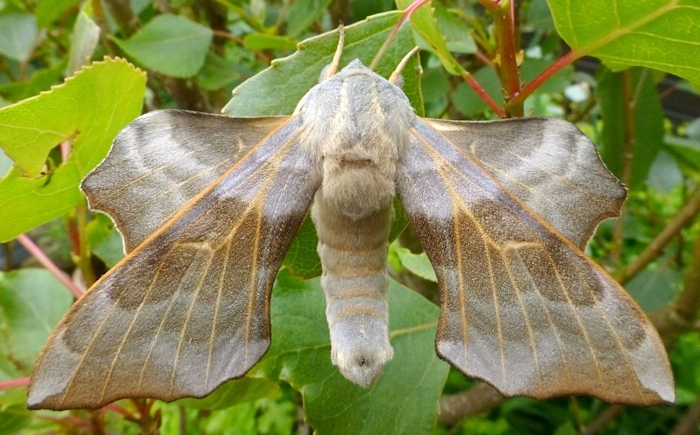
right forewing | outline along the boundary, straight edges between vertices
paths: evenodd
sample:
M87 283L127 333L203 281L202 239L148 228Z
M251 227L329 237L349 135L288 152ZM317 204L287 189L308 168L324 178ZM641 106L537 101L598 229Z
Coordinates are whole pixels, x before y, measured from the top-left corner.
M304 217L320 181L319 169L301 152L298 140L300 120L292 119L267 138L244 159L188 205L94 285L86 295L79 299L55 330L41 354L29 388L28 406L32 408L95 408L123 397L151 397L169 401L188 396L203 397L226 380L242 376L266 353L270 340L269 305L271 287L285 253Z

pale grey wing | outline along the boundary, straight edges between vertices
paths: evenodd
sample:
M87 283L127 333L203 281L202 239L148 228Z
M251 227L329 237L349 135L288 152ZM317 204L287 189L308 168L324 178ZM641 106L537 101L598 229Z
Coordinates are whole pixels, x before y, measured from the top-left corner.
M600 222L607 218L617 216L626 196L625 188L607 169L602 162L593 143L575 125L562 120L546 118L522 118L499 121L485 122L423 120L454 145L529 207L580 248L584 247Z
M397 169L397 191L408 216L436 271L441 291L441 311L436 344L438 354L466 375L483 379L507 396L524 395L540 398L568 394L588 394L607 401L647 405L674 401L674 391L672 375L665 351L659 336L644 314L617 283L578 249L480 168L462 152L432 128L418 119L413 130L410 146Z
M39 358L28 392L28 407L57 409L95 408L120 398L131 397L150 397L169 401L184 397L203 397L227 380L243 376L265 353L270 343L269 303L272 285L286 251L305 216L320 181L320 170L302 151L298 139L300 119L293 119L277 130L235 166L98 281L71 309L54 331Z
M286 117L237 118L194 112L174 110L162 110L148 113L138 118L119 133L107 157L83 180L81 187L88 199L91 209L105 212L114 220L124 239L126 252L129 252L144 241L194 198L208 187L269 134L290 118Z

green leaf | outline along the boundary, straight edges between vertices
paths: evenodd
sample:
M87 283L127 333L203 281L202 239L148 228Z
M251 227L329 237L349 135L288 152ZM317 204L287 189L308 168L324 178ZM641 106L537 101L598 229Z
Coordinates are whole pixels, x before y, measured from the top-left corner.
M452 74L461 76L467 73L459 63L450 53L447 47L445 39L437 25L430 5L426 5L421 7L412 14L410 18L411 26L418 33L440 60L446 70ZM398 9L407 9L413 2L413 0L397 0L396 2Z
M188 398L175 401L175 403L189 408L213 410L225 409L242 403L255 401L264 398L274 398L279 394L280 390L279 384L263 378L256 378L244 377L244 378L233 380L225 383L218 388L210 395L201 399Z
M401 433L429 433L434 430L438 411L438 402L450 366L436 357L434 345L439 309L419 295L393 281L389 285L390 332L394 355L393 360L388 363L379 379L366 390L347 381L331 363L329 334L325 314L325 300L320 285L320 280L300 281L282 270L273 291L271 307L272 329L272 345L265 357L253 370L250 375L284 379L301 392L308 421L318 433L338 433L344 429L356 434Z
M664 138L666 152L667 151L677 159L679 163L689 166L696 170L700 170L700 141L698 140L688 139L675 136L667 135Z
M76 20L70 39L71 42L69 54L69 61L66 70L66 76L70 76L87 64L95 50L99 39L100 31L99 27L92 18L92 12L91 3L86 2L80 11Z
M625 287L628 292L645 312L651 312L665 306L673 300L680 294L683 284L683 276L682 272L664 265L658 265L646 269L634 277Z
M16 102L36 95L43 91L47 90L52 86L61 82L63 78L63 73L65 69L65 62L60 62L55 65L35 71L29 79L25 81L12 82L0 85L0 95L9 101Z
M63 215L83 199L78 187L80 180L105 157L116 134L140 113L145 89L145 75L124 60L106 59L84 69L61 85L46 93L0 109L0 145L15 165L0 182L0 242L4 242L33 227ZM67 160L56 167L52 164L44 175L42 171L52 149L65 140L73 141L72 150Z
M290 246L285 256L283 264L294 276L305 279L309 279L321 275L322 271L321 261L316 249L318 244L318 238L315 227L310 217L307 216Z
M696 332L690 332L681 335L678 341L669 354L669 358L673 367L674 375L676 383L678 389L682 389L695 395L693 402L697 401L697 396L700 395L700 364L697 363L700 361L700 335Z
M437 282L437 278L434 270L425 252L418 254L413 254L408 248L398 247L396 252L400 259L403 267L407 269L416 275L422 278L433 282Z
M86 230L88 243L92 252L103 261L108 268L112 268L125 256L124 251L122 237L116 229L114 224L108 216L101 213L97 213L94 219L88 223Z
M474 90L465 83L460 83L456 89L452 96L454 106L457 110L468 118L470 118L488 109L488 105L474 92ZM501 84L499 77L493 69L489 67L483 67L473 74L473 76L486 92L496 101L502 99Z
M13 406L0 411L0 435L11 434L17 434L20 430L29 425L31 421L31 413L22 406Z
M3 410L13 406L14 405L20 405L22 409L26 411L26 400L27 392L26 388L11 388L13 389L1 390L0 393L0 410Z
M196 78L197 83L207 90L213 91L224 87L237 80L240 80L241 76L239 63L228 60L212 52L208 52L206 58L204 65L200 70Z
M535 27L533 28L549 31L554 31L555 28L551 13L547 4L546 0L532 0L524 5L527 9L525 11L525 22L530 27Z
M298 51L288 57L274 61L270 67L234 89L234 96L224 108L223 112L230 116L244 116L279 115L291 114L299 101L318 81L323 68L330 63L335 52L338 40L337 30L298 43ZM400 17L400 12L390 12L370 17L363 21L345 28L345 45L341 62L341 67L356 59L360 59L365 65L369 64ZM380 75L388 77L398 63L414 45L408 28L402 28L384 56L376 70ZM418 114L422 115L422 99L420 94L418 60L414 56L403 71L404 91Z
M604 123L601 137L603 144L601 155L606 165L617 177L621 176L625 151L626 137L625 125L631 120L634 138L631 177L627 187L637 189L642 187L651 166L661 146L664 134L664 115L650 70L635 68L628 72L614 73L607 70L601 74L597 89L597 96L600 103ZM634 103L630 120L626 119L625 112L628 101L625 100L623 74L630 74L630 90Z
M24 62L28 60L32 51L34 41L38 33L35 16L28 14L23 14L11 13L13 14L0 15L0 53L10 58L20 62Z
M158 15L129 39L123 40L112 37L119 47L138 63L154 71L170 76L184 78L194 76L202 66L213 36L211 29L180 16L172 15Z
M81 0L43 0L38 2L36 10L37 25L42 28L46 28L52 23L57 20L67 11L71 8L79 4Z
M252 51L273 50L294 50L297 45L297 41L294 39L289 37L262 33L252 33L245 36L244 41L244 47Z
M466 24L461 21L450 11L443 6L433 2L435 19L440 33L444 38L446 47L449 52L468 54L476 53L478 49L474 40L471 35L472 29Z
M0 358L10 362L21 373L28 375L32 370L38 354L54 327L72 304L73 299L69 291L52 275L44 269L23 269L7 273L0 273L0 322L3 326L4 333L0 335Z
M563 92L566 87L571 84L571 78L575 68L570 65L559 70L551 77L535 90L535 93L554 93ZM544 59L536 59L528 58L523 63L520 69L521 80L526 83L532 80L546 70L552 63Z
M612 70L617 71L633 66L644 66L668 72L687 79L694 83L700 82L700 47L698 43L698 28L697 24L700 20L700 3L696 0L652 0L648 1L628 0L548 0L558 32L566 42L579 55L591 55L599 58Z
M659 152L650 169L646 184L653 189L662 194L669 194L673 188L683 182L683 175L678 165L673 157L665 151Z
M307 30L311 24L325 14L332 0L299 0L292 3L289 10L287 18L287 34L293 38L297 37Z

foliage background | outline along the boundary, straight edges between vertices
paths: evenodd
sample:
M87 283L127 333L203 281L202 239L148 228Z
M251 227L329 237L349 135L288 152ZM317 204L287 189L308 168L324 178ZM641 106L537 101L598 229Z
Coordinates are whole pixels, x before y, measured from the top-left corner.
M697 320L700 290L700 189L700 101L693 85L700 85L700 0L673 0L642 3L629 0L529 0L494 3L489 0L440 1L417 10L389 47L377 71L385 75L416 42L423 48L419 59L406 69L404 88L417 112L433 118L494 119L504 116L555 116L575 123L598 144L606 165L631 189L621 219L603 222L587 252L618 279L652 318L668 347L677 383L677 405L670 407L640 408L611 405L586 397L566 397L543 401L503 397L487 385L463 377L434 356L433 343L438 312L434 273L408 231L392 244L389 260L396 282L390 288L392 344L397 354L378 383L367 391L348 384L330 364L328 337L318 280L300 280L318 275L313 228L305 224L291 249L273 292L273 346L263 360L243 379L227 383L206 399L164 403L147 400L123 400L97 411L31 412L24 407L27 377L47 336L77 295L122 257L121 239L108 218L90 213L76 185L104 157L117 131L145 110L177 108L241 115L289 114L331 58L338 36L331 34L300 42L333 29L340 20L349 26L344 63L359 56L367 65L398 23L406 18L392 1L138 0L4 0L0 2L0 106L0 171L0 239L3 243L0 278L0 433L310 433L432 433L696 433L700 414L700 338ZM398 8L408 8L411 2L398 0Z

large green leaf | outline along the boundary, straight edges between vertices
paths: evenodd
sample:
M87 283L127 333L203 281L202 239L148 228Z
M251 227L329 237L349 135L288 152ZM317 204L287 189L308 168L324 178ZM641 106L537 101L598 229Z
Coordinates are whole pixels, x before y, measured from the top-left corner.
M643 68L635 68L628 72L616 73L606 70L601 73L597 90L597 94L604 122L602 134L603 148L601 154L606 165L616 176L621 177L623 169L627 135L625 124L632 121L633 138L631 175L628 186L633 189L640 188L646 179L650 168L662 144L664 135L663 112L651 71ZM633 103L631 118L624 115L630 102L625 99L624 93L623 74L630 74L630 90Z
M180 16L172 15L159 15L127 40L112 38L127 54L140 64L154 71L173 77L190 77L196 74L203 65L213 34L211 29Z
M116 134L141 112L146 76L124 60L106 59L84 69L62 85L40 95L0 109L0 146L14 162L14 166L0 182L0 242L6 241L29 229L64 214L82 200L78 186L83 177L105 157ZM55 160L42 172L52 149L65 140L72 141L72 150L67 160L56 167Z
M700 46L698 40L700 17L700 0L548 0L557 30L565 41L580 55L591 55L599 58L615 72L631 66L644 66L661 70L683 77L694 83L700 83Z
M3 332L0 336L0 359L14 366L18 372L27 375L31 372L39 352L53 329L71 305L72 297L69 291L52 275L44 269L22 269L17 271L0 274L0 323Z
M318 82L322 69L331 62L337 46L338 35L336 30L303 41L298 44L298 51L289 57L277 60L268 68L234 89L234 96L224 108L223 112L230 116L286 115L292 113L300 99ZM401 16L400 12L390 12L370 17L363 21L345 28L345 44L341 61L341 67L355 59L360 59L365 65L369 64ZM412 49L414 45L408 28L402 28L375 71L381 75L388 77L402 58ZM418 114L423 113L419 84L419 70L417 58L413 57L404 70L404 91Z
M389 287L390 326L391 342L394 349L394 359L388 363L379 379L367 389L348 382L331 363L329 333L325 315L325 299L318 279L301 282L283 270L278 277L273 293L271 306L272 328L272 345L265 357L252 371L252 375L284 379L302 393L307 420L319 434L332 433L372 434L389 433L431 433L436 423L439 398L448 373L448 365L436 357L434 345L439 309L419 295L393 281Z

